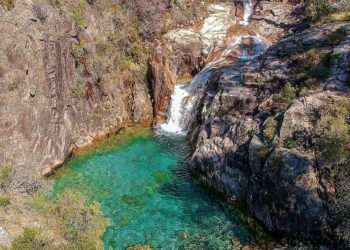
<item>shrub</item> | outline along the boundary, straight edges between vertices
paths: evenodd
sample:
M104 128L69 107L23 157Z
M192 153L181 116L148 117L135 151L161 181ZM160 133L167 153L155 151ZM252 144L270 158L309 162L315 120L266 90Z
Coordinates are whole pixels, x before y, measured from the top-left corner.
M346 27L343 26L330 33L327 38L328 38L329 43L333 45L339 44L341 42L347 37L347 31Z
M281 111L285 111L296 97L297 97L297 89L289 82L284 85L279 94L277 94L273 95L273 109L278 112Z
M303 53L298 54L294 56L293 61L295 66L293 70L293 82L297 85L299 89L304 89L318 88L320 85L320 83L329 77L331 65L334 59L332 53L327 52L323 52L322 50L315 48L316 49L311 49Z
M81 30L86 28L87 24L87 22L85 18L85 14L87 6L87 4L86 0L49 0L49 2L53 7L57 8L63 13L68 13L72 18L77 28Z
M50 205L50 201L46 195L39 193L37 193L33 195L32 199L29 203L29 204L32 208L42 212L48 210Z
M8 166L0 166L0 189L4 189L9 182L11 173L11 168Z
M6 196L0 196L0 207L8 207L6 206L10 205L10 198Z
M312 20L317 20L324 16L328 15L334 11L334 10L332 7L330 0L308 0L310 1L306 1L306 13L308 17Z
M99 249L101 246L100 237L104 231L107 224L100 211L100 206L96 203L91 203L90 205L81 193L74 191L66 191L60 195L60 198L56 201L50 209L50 214L54 216L61 226L60 229L66 240L75 244L80 245L89 243L92 246L88 249Z
M73 9L72 7L71 14L73 19L75 23L79 29L85 29L87 25L87 23L85 17L86 4L85 0L78 0L76 4L74 4Z
M277 132L277 128L278 124L276 120L272 117L268 117L264 123L264 129L263 131L265 139L270 142L273 140Z
M50 225L54 227L57 232L65 239L67 243L60 245L58 249L71 250L97 250L102 249L102 244L100 238L104 232L105 228L107 225L107 221L103 216L97 203L87 201L86 199L81 193L74 190L67 190L60 194L58 194L58 198L50 199L46 196L40 194L33 197L33 201L30 203L31 207L36 209L47 217L50 221Z
M285 142L285 146L290 149L294 148L298 146L298 142L293 138L288 138Z
M320 107L318 113L318 117L315 128L316 128L316 148L319 153L320 157L326 164L328 170L321 170L326 172L325 177L329 176L331 179L335 186L335 195L331 195L329 198L329 209L332 221L334 222L335 230L334 230L339 250L340 249L346 249L350 244L350 147L350 126L349 121L350 107L350 103L348 99L344 97L336 97L327 99L327 103Z
M282 89L281 94L282 98L283 98L288 101L291 101L295 99L296 97L296 88L292 86L292 84L288 82L287 85L286 83Z
M122 4L116 4L118 3L112 5L111 9L113 17L113 29L109 35L108 33L108 40L104 40L98 41L96 46L97 56L94 66L97 71L98 75L103 76L107 74L111 75L107 78L115 79L118 81L132 83L145 80L146 75L146 71L150 54L150 50L147 41L144 41L140 34L141 34L141 26L136 14ZM113 71L110 70L112 64Z
M25 228L22 234L13 240L11 248L11 250L44 250L48 249L48 241L44 240L41 234L38 230L30 228Z
M319 111L319 118L316 125L316 132L318 136L318 148L322 156L322 158L328 162L335 164L341 163L349 157L349 150L348 145L350 142L350 126L348 122L350 110L350 105L348 99L341 99L337 100L330 100L327 104L322 106Z
M15 6L15 0L0 0L0 6L4 7L5 9L10 10L14 8Z
M16 82L11 82L13 83L9 83L8 86L8 91L10 91L11 92L16 90L17 88L18 90L18 83Z

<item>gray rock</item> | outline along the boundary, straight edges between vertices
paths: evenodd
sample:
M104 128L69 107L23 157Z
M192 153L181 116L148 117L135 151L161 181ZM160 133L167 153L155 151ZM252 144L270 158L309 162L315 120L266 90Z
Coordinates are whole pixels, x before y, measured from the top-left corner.
M10 236L4 228L0 226L0 246L2 246L9 247L11 243L12 240Z

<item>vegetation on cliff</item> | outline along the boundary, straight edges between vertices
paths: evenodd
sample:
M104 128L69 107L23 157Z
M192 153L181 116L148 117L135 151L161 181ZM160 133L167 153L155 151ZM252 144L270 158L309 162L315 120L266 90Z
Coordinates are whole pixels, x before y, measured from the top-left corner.
M56 198L48 198L43 195L35 195L30 203L31 206L46 218L47 224L44 228L25 228L21 234L13 240L12 244L9 250L98 250L103 249L101 237L104 232L108 222L103 216L97 203L89 201L80 193L74 190L66 190ZM49 231L55 232L55 236L49 236Z
M15 4L15 1L17 0L0 0L0 6L4 7L5 9L10 10L13 8L14 8Z
M308 0L310 1L305 1L306 9L306 15L310 20L315 21L322 21L326 22L333 21L346 21L350 20L350 4L349 0L341 0L337 1L331 0Z

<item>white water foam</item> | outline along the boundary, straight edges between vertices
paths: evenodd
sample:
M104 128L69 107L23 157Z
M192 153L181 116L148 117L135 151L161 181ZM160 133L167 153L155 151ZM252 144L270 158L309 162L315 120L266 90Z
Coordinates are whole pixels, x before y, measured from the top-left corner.
M253 60L265 52L266 48L265 42L258 36L239 36L231 42L221 55L220 58L206 65L193 79L190 84L184 85L176 85L171 100L170 108L168 116L168 121L160 126L159 133L167 133L183 135L187 134L187 128L189 123L188 119L192 117L190 113L195 102L195 99L193 93L207 83L212 73L212 69L218 66L226 61L226 57L230 54L231 51L236 50L240 47L241 54L238 58L239 60L248 61ZM249 49L242 45L244 39L252 39L251 52Z
M251 39L254 41L252 46L249 51L249 49L245 47L242 48L241 53L242 53L239 58L246 61L253 60L261 55L265 52L267 48L266 43L262 40L260 36L242 36L237 38L238 42L238 44L242 44L243 39Z
M231 54L234 51L238 49L241 53L237 58L244 61L254 60L265 52L267 48L267 46L263 39L259 36L252 36L248 35L246 36L239 36L232 40L221 54L219 58L207 64L203 70L204 71L213 67L218 66L221 64L225 64L227 60L227 56ZM250 46L243 46L242 44L244 39L250 39L254 40L250 48L247 48Z
M166 132L174 134L186 134L186 131L184 127L183 120L183 115L186 111L186 100L189 96L189 94L188 85L176 85L175 88L174 92L171 98L171 101L168 121L160 126L160 129Z
M241 24L244 25L248 25L251 17L253 13L253 5L252 0L244 0L243 3L244 8L244 12L243 21L241 21Z
M164 124L160 126L160 133L164 132L167 133L185 135L187 132L188 115L189 117L195 100L190 96L194 89L199 87L207 82L211 74L210 68L221 63L222 61L225 62L226 58L232 51L237 49L238 46L241 46L241 54L237 59L244 60L252 60L261 55L266 49L266 45L262 39L258 36L239 36L229 44L227 48L223 52L220 58L208 64L201 72L197 74L189 85L176 85L171 100L170 108L168 116L168 121ZM253 7L252 0L244 0L244 17L242 23L244 25L248 25L253 12ZM242 44L244 38L253 39L252 48L245 48Z

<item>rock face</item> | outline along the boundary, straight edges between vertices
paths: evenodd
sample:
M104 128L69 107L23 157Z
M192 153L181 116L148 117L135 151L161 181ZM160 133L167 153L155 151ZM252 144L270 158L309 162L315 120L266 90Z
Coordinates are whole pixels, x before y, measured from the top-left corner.
M347 106L349 102L348 95L350 74L348 65L349 55L349 23L331 23L313 27L298 24L299 6L285 2L281 3L264 2L260 3L252 18L252 23L247 27L236 26L234 21L223 28L220 36L210 35L210 28L201 28L204 32L197 32L193 29L184 29L173 31L165 35L158 50L162 56L163 70L159 70L163 75L154 79L161 79L156 85L163 86L166 90L160 98L166 98L160 116L164 116L174 83L186 73L193 73L193 63L185 66L182 54L177 48L188 53L188 58L205 58L201 71L192 78L190 89L191 93L186 102L186 107L193 106L185 116L189 122L189 137L193 145L193 152L190 165L194 173L204 182L234 201L242 201L246 203L251 213L269 230L280 235L332 245L335 241L339 248L348 248L350 242L344 238L340 238L338 232L347 227L335 219L334 207L338 200L337 180L331 176L332 168L340 163L325 159L322 141L322 136L329 136L323 131L334 129L327 119L322 117L335 111L323 112L336 103ZM220 14L234 12L235 8L225 12L222 4L210 8L219 12L210 17L215 18ZM348 117L340 122L345 137L350 138L348 132ZM266 53L259 57L250 56L255 54L261 55L265 47L256 44L266 44L271 46ZM218 41L208 42L210 38ZM262 37L254 38L258 33ZM199 62L191 59L187 62Z
M29 1L19 0L11 11L0 9L0 29L2 41L0 45L0 86L1 90L0 115L0 164L14 166L16 174L24 177L22 182L39 172L47 176L68 157L73 147L86 145L96 138L115 131L129 123L151 124L153 113L147 83L143 81L126 81L116 78L112 71L115 66L111 61L110 55L104 52L100 42L108 39L115 28L113 22L113 13L97 11L100 6L88 7L84 19L89 25L82 30L72 16L59 14L59 10L48 4L37 5ZM15 183L20 190L22 183Z
M295 3L291 4L278 2L274 3L263 1L258 4L254 2L255 13L252 18L252 24L248 27L240 26L242 2L237 0L235 3L220 3L208 5L208 16L203 21L200 27L196 26L191 28L181 28L173 30L165 34L158 43L151 61L152 77L152 86L158 86L152 89L155 113L155 124L159 124L164 122L169 106L170 96L174 88L174 84L187 82L202 69L206 63L211 63L225 53L225 60L236 60L237 55L235 55L236 47L229 54L227 50L237 37L255 35L259 32L264 36L264 43L271 44L280 39L289 27L297 20L297 16L293 14Z
M162 74L157 85L166 89L163 95L158 93L165 101L159 114L164 117L174 83L185 74L197 72L198 58L205 62L191 81L189 97L185 100L186 110L191 107L184 115L188 123L189 137L194 147L190 165L193 171L202 181L225 195L231 200L245 202L253 215L271 232L301 240L309 240L341 249L349 249L350 236L342 233L350 224L349 220L341 221L342 215L349 207L339 197L344 197L344 188L340 185L339 176L349 176L342 172L349 168L344 162L348 162L349 124L349 88L350 71L348 66L350 38L350 23L330 23L312 27L296 21L302 16L302 9L298 2L274 2L262 1L255 5L255 10L251 23L248 27L237 26L234 21L214 27L225 27L215 36L210 34L210 25L221 18L222 13L236 13L238 22L241 16L240 3L230 10L225 10L224 5L210 7L213 15L205 20L200 33L192 29L183 29L170 32L164 36L159 50L163 56ZM250 56L264 51L264 47L254 44L265 44L270 46L267 52L259 57ZM181 50L187 52L190 64L185 66ZM327 159L327 150L335 153L337 159ZM326 144L333 140L338 141L332 146ZM330 151L335 146L340 150ZM324 138L331 140L324 144ZM259 40L253 39L258 34ZM340 165L342 170L335 170Z
M238 61L206 70L211 72L205 83L201 85L203 89L195 92L197 102L192 109L197 112L191 127L190 137L194 146L191 165L193 171L201 180L224 194L232 200L238 200L246 202L251 213L270 231L291 237L329 244L339 241L336 231L339 224L335 223L332 207L337 200L336 180L329 175L333 166L340 164L323 158L322 147L318 143L323 140L320 131L333 130L327 121L338 118L324 118L331 113L323 112L336 103L349 107L348 80L350 76L348 65L344 60L349 60L350 23L326 24L289 35L274 45L261 57L250 62ZM297 98L293 83L305 84ZM349 246L348 242L337 246L343 249ZM339 125L338 132L349 125ZM308 72L308 75L299 76L300 72ZM349 109L345 108L344 115L348 116ZM349 138L348 132L344 132L343 136ZM328 129L321 128L327 123ZM328 69L325 75L324 66ZM333 37L337 33L337 40Z
M174 89L174 84L179 83L183 83L190 80L194 75L200 71L204 64L204 60L215 46L223 43L229 28L233 25L235 20L233 15L234 5L223 2L222 4L213 4L208 6L209 15L205 18L199 31L193 28L184 28L173 30L164 35L157 45L154 52L151 62L152 80L155 117L155 124L163 123L167 118L167 112L169 108L170 99Z
M182 54L178 57L163 61L164 55L169 48L157 47L153 61L151 71L157 80L150 86L146 78L148 54L152 42L168 29L200 20L206 11L199 1L170 1L154 0L150 1L138 0L129 2L123 0L87 1L39 1L17 0L10 3L0 1L0 29L2 41L0 47L0 149L0 166L8 165L13 167L17 180L35 179L38 173L48 176L69 156L73 148L87 145L95 139L117 131L123 127L134 124L151 125L154 119L154 107L156 120L165 113L170 94L173 89L174 73L181 75L199 70L201 63L201 49L193 48L185 50L181 46L174 45L173 50ZM27 185L20 182L13 185L15 189Z

